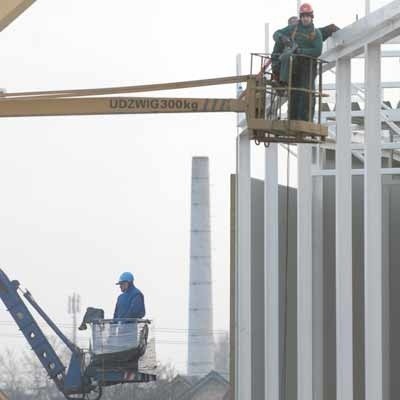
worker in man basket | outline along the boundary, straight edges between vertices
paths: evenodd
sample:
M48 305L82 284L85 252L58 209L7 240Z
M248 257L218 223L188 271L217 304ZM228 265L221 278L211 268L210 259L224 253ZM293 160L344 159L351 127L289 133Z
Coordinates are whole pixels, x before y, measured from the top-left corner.
M283 52L285 48L284 44L278 40L274 45L273 51L271 55L272 67L272 80L279 83L280 65L281 67L280 57ZM318 29L321 33L323 43L324 42L336 32L341 29L333 23L319 28ZM299 20L298 16L291 16L288 20L288 26L294 25L298 24Z
M120 286L121 293L118 298L115 308L114 314L114 318L142 318L145 316L145 312L144 297L142 293L134 284L134 277L132 273L128 272L121 273L121 276L116 284Z
M280 57L280 81L285 84L289 84L290 62L291 57L293 61L292 68L291 91L290 95L291 99L289 106L290 110L289 119L294 120L313 121L315 102L315 97L310 91L315 91L315 82L317 66L315 59L321 55L322 49L322 36L320 30L315 28L313 22L314 14L312 6L307 3L300 5L299 14L299 21L297 24L288 26L275 32L273 36L275 42L280 42L285 48Z
M275 42L271 56L272 66L272 79L275 81L279 82L280 68L281 65L280 58L281 55L285 49L285 44L281 41L279 40ZM292 26L297 25L298 21L298 17L297 16L293 16L288 19L288 26Z
M121 275L117 283L120 287L121 293L118 297L114 313L114 319L139 319L145 317L145 312L144 297L142 293L134 284L134 278L132 273L128 272L121 273ZM138 324L134 321L126 321L116 320L117 324L112 326L112 329L110 333L109 345L112 351L122 351L127 349L127 347L136 347L138 342Z
M113 317L115 319L139 319L145 317L145 312L144 297L142 293L134 284L134 278L132 273L128 272L125 272L120 275L119 281L115 284L119 285L122 293L118 297ZM89 307L86 311L81 324L78 329L83 330L87 330L87 323L99 320L104 319L104 311L101 309Z

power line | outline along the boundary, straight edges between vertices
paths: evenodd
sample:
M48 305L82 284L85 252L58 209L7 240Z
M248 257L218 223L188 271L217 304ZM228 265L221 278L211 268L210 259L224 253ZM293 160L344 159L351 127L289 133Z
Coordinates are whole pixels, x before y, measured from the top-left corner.
M194 333L198 332L203 334L207 333L220 334L224 334L228 333L228 330L212 330L206 331L198 329L175 328L166 328L157 327L150 329L154 332L167 333L187 333L192 332ZM74 324L68 323L56 323L57 326L67 328L72 328ZM0 321L0 325L3 325L14 326L16 325L12 322L6 321ZM40 328L47 328L47 325L43 324L44 323L39 323Z
M175 340L177 341L170 340L172 341L164 340L156 340L156 345L162 344L179 345L187 345L188 343L188 341L181 341ZM2 337L5 338L25 339L25 337L21 334L4 334L0 336Z

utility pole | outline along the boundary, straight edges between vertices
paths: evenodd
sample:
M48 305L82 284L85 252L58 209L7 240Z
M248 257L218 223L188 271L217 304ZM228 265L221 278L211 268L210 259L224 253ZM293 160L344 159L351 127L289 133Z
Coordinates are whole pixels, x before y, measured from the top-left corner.
M77 313L80 313L80 295L75 293L73 293L73 295L68 297L68 314L72 314L73 325L72 338L73 343L76 344L77 321Z

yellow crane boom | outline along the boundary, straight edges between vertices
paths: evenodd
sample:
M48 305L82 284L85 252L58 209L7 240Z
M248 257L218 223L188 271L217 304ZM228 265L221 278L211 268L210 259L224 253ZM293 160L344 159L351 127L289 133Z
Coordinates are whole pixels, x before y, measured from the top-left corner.
M165 83L161 83L142 85L126 86L89 89L74 89L64 90L42 91L19 92L11 93L4 93L3 96L9 98L34 98L43 97L47 98L60 97L74 97L85 96L106 95L117 94L136 93L153 92L167 90L171 90L218 85L246 82L256 77L253 75L237 75L239 76L234 76L197 80L184 81Z
M80 115L132 114L159 113L226 112L246 112L248 104L244 101L235 99L213 99L191 98L173 98L167 97L163 98L151 97L87 97L85 98L15 99L6 99L0 100L0 117L14 117Z
M224 98L204 98L147 97L132 97L128 96L120 97L104 96L126 93L139 93L207 86L248 81L252 76L246 75L199 80L156 84L118 87L110 88L82 89L47 91L4 93L0 101L0 117L54 116L69 115L134 114L153 113L177 113L200 112L247 112L247 103L243 100Z
M34 3L35 0L1 0L0 11L0 32L5 28L11 23L30 6Z
M3 93L0 99L0 117L66 116L71 115L105 115L128 114L167 113L233 112L246 114L247 126L251 131L254 140L267 142L317 142L324 139L327 134L326 127L306 121L291 121L271 120L266 117L266 105L267 91L265 78L259 74L255 75L234 76L200 80L108 88L21 92L11 93ZM151 92L235 83L247 82L245 95L238 98L196 98L174 97L150 97L120 96L124 94Z

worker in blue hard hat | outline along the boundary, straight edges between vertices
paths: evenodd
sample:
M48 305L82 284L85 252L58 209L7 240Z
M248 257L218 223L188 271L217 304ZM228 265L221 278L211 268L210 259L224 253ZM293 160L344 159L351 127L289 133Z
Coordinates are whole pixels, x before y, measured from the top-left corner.
M134 277L132 273L128 272L121 273L121 275L117 283L115 284L119 285L122 293L118 297L114 313L114 318L143 318L145 315L145 310L144 297L142 293L134 284Z
M119 296L116 304L113 318L122 319L126 318L129 319L135 319L143 318L145 315L144 297L141 291L135 287L133 274L129 272L123 272L121 275L117 283L120 287L122 293ZM85 324L98 320L104 319L104 311L101 309L89 307L86 311L82 322L78 329L81 330L87 330L87 325Z

